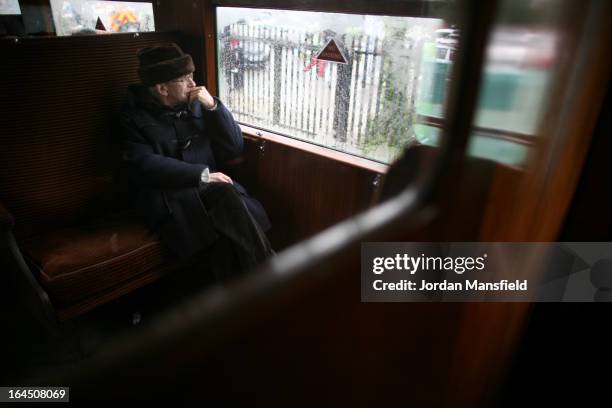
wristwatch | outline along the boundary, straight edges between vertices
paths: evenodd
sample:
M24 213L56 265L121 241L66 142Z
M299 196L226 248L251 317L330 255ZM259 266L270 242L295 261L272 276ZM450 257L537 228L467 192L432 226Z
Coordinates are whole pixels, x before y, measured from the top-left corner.
M202 171L200 179L200 185L202 185L209 182L209 168L207 167Z

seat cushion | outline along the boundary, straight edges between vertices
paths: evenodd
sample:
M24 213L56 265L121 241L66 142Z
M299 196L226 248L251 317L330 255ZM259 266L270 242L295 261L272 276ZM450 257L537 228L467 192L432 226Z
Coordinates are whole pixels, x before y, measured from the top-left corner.
M47 290L56 305L69 305L117 285L134 279L148 271L168 263L169 257L156 235L149 232L145 226L135 221L127 214L120 214L105 218L89 224L57 231L33 238L21 244L22 248L31 261L39 270L39 279L43 287Z

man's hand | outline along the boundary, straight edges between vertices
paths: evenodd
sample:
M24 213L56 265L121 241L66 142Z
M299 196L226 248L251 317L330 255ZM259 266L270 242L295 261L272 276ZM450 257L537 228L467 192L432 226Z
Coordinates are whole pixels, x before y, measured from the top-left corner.
M191 103L196 99L200 101L205 109L213 109L216 103L215 101L208 91L205 86L196 86L191 88L189 92L189 103Z
M220 172L216 172L214 173L210 173L209 178L209 182L222 182L226 183L233 184L233 183L232 179L228 176Z

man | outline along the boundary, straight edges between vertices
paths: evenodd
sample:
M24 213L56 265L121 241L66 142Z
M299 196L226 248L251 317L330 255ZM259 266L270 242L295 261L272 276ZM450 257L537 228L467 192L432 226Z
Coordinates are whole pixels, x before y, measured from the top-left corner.
M218 98L212 97L204 86L197 86L193 79L194 65L191 57L174 44L143 48L138 54L141 85L129 86L126 103L121 113L120 180L134 209L142 215L151 229L160 234L161 239L172 252L183 259L208 250L215 274L225 276L255 267L273 252L263 231L270 228L268 217L260 203L248 195L243 187L218 170L242 153L243 144L242 133L229 111Z

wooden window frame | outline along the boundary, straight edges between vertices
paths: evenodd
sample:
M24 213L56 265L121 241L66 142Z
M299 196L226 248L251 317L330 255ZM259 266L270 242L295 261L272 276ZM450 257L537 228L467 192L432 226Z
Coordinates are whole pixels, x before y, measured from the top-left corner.
M240 126L243 134L252 139L271 142L284 145L342 163L346 164L380 174L385 174L389 167L389 165L365 158L338 151L328 147L314 144L310 142L304 141L255 127L240 123Z

